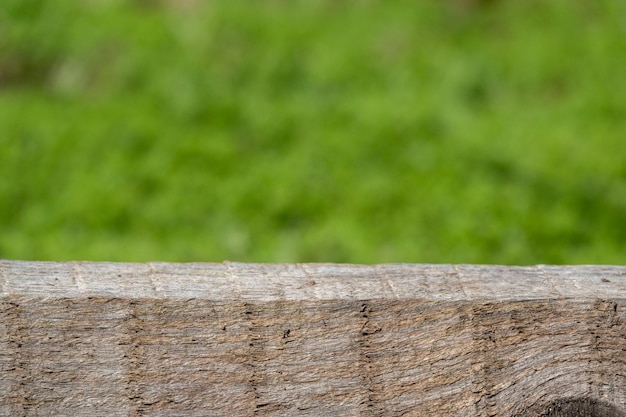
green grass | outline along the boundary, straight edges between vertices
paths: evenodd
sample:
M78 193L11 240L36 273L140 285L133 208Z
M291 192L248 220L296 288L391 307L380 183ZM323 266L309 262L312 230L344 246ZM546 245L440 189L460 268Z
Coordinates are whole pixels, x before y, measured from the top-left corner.
M188 10L153 1L92 0L81 2L5 0L0 4L0 258L52 260L177 261L209 261L450 262L522 264L545 263L624 263L626 240L626 4L615 0L495 1L469 6L461 0L432 1L332 0L199 1Z

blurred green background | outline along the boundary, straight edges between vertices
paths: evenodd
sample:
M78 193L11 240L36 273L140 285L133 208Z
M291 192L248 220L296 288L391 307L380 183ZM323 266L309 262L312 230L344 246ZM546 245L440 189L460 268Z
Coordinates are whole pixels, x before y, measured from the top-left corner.
M626 239L626 2L611 0L423 0L212 0L84 0L80 1L2 0L0 7L0 258L50 260L336 262L430 262L523 264L544 263L625 263Z

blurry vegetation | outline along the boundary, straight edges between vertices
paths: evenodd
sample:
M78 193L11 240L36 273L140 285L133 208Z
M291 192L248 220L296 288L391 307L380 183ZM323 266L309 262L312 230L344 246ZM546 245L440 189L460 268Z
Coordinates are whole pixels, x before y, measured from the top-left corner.
M54 260L81 259L127 261L214 261L449 262L522 264L541 263L625 263L626 241L626 3L612 0L494 1L448 0L296 0L228 1L86 0L82 1L2 0L0 7L0 258Z

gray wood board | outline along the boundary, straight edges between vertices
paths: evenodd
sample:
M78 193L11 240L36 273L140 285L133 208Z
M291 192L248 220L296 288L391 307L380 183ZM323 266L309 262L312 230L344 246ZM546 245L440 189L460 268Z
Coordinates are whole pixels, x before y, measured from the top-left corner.
M133 264L77 262L65 263L0 261L0 415L100 415L123 416L148 415L189 416L213 415L394 416L626 416L626 266L540 266L526 267L392 264L371 266L323 264Z

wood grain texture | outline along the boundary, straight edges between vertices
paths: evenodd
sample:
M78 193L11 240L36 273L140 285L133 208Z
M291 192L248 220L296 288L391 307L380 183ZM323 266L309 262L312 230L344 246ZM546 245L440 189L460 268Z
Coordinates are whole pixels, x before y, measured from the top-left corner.
M0 416L84 415L89 416L247 416L251 415L346 416L447 416L566 417L577 416L626 417L626 266L520 267L458 265L378 265L374 266L319 264L278 265L258 264L173 264L59 263L0 261Z

